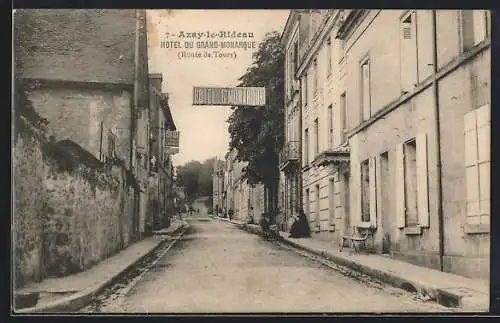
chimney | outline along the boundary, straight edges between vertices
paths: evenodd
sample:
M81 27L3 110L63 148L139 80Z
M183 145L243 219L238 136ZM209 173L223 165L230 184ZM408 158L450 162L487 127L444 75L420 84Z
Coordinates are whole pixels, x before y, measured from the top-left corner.
M149 80L150 84L154 87L161 93L162 91L162 74L160 73L151 73L153 74L149 74Z

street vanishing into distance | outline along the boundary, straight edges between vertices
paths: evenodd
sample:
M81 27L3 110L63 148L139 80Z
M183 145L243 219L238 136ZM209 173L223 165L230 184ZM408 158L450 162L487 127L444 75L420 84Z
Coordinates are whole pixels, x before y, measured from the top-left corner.
M79 312L108 313L179 313L280 312L414 312L454 311L431 301L427 302L416 295L384 284L309 254L246 232L229 223L203 215L186 217L190 226L184 235L168 252L158 251L115 285L104 292Z

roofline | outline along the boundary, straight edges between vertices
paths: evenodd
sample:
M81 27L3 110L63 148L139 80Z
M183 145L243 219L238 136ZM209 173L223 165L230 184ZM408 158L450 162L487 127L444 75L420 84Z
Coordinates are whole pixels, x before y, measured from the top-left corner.
M280 38L280 42L283 46L287 45L285 43L285 39L287 39L289 34L291 33L292 21L294 21L296 17L298 14L297 9L291 9L281 36Z

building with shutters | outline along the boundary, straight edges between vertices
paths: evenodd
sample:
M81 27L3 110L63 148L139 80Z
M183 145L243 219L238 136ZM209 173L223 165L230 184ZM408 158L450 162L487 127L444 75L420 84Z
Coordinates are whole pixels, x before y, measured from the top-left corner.
M343 20L335 36L340 41L345 62L340 68L346 72L344 81L347 116L347 132L350 148L350 225L369 230L374 250L415 264L472 277L489 278L490 168L490 14L484 10L345 10Z
M285 178L284 189L284 201L285 217L283 227L288 230L290 225L290 215L303 209L308 218L313 238L340 242L341 235L346 234L349 229L348 187L349 175L349 148L345 134L345 96L343 58L339 40L335 38L341 16L339 10L292 10L282 36L282 42L285 47L285 82L286 126L285 145L281 154L280 167Z
M214 215L218 215L223 212L224 207L226 203L225 200L226 193L225 180L225 170L226 166L225 162L220 160L216 159L214 163L214 168L212 176L212 212Z
M285 141L280 166L284 180L282 202L288 215L303 207L315 238L337 241L341 235L368 232L367 247L373 251L423 266L471 277L489 278L490 208L490 42L490 12L483 10L291 10L281 39L286 52L285 69ZM298 137L300 142L301 163L290 157L290 147ZM294 167L301 171L298 194Z
M242 221L248 221L251 216L256 223L259 221L264 210L264 188L263 184L250 184L245 176L244 169L248 163L237 160L237 150L233 148L225 155L225 162L224 175L218 175L224 178L223 185L223 190L218 190L217 195L222 196L221 200L223 205L223 209L222 213L227 215L230 209L233 211L233 218ZM214 202L216 195L214 191Z
M172 155L178 152L179 148L179 135L173 119L168 101L168 94L162 92L163 79L161 73L149 74L149 92L150 96L149 121L148 125L150 158L149 173L150 178L148 190L148 215L152 217L152 229L154 230L163 228L168 224L173 213L173 168Z

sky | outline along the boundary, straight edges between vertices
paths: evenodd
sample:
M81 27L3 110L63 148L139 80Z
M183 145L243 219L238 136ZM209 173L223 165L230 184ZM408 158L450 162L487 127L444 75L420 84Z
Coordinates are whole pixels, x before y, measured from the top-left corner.
M238 79L253 62L252 55L267 32L275 31L282 32L290 10L213 10L147 10L149 73L161 73L163 77L162 92L169 94L169 103L175 124L180 133L180 152L172 157L175 165L182 165L191 160L203 161L216 156L222 159L228 149L229 137L227 120L231 113L231 107L193 106L192 92L194 86L232 87L238 85ZM256 41L255 49L197 49L195 43L199 41L218 41L220 47L220 41ZM254 38L244 37L234 38L204 38L207 31L211 33L222 31L234 31L248 34L253 33ZM179 41L182 48L164 48L167 41ZM233 53L233 57L215 58L214 51ZM181 52L200 53L202 57L188 58L182 56ZM186 36L190 33L200 33L201 38L197 40L182 36L182 32ZM185 41L194 41L195 46L191 49L185 49ZM210 53L212 57L203 57L204 52ZM163 41L164 47L160 47Z

